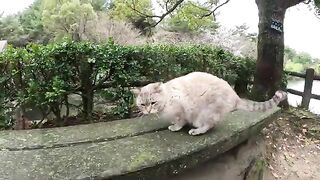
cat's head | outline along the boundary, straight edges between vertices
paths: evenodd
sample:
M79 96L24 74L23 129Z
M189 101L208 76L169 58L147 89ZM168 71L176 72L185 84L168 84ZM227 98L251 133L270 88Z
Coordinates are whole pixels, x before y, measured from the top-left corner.
M151 114L161 112L164 107L166 100L164 94L164 89L163 84L162 82L158 82L156 83L152 83L145 86L141 88L136 88L131 90L131 92L135 95L136 99L136 104L140 111L144 114Z

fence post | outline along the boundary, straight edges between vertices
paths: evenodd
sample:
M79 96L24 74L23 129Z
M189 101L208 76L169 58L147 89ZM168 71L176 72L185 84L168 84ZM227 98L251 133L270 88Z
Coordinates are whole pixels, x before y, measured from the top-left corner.
M310 98L311 100L312 88L314 76L314 69L310 68L309 67L306 71L306 76L305 81L304 92L303 94L301 106L304 108L308 109L309 108Z

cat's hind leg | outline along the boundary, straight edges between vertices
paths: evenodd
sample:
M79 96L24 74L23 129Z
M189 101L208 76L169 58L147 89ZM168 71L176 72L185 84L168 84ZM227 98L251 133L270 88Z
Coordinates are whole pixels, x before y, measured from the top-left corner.
M189 134L192 135L198 135L206 133L211 127L208 125L203 125L205 126L197 127L199 128L189 130Z
M171 131L178 131L182 129L187 122L182 118L180 117L176 117L173 123L173 125L171 125L167 128Z
M212 112L212 111L210 108L209 110L205 110L201 111L201 112L198 116L196 120L193 124L194 128L195 126L196 128L189 130L189 134L192 135L198 135L206 133L209 130L221 119L221 115L217 113Z

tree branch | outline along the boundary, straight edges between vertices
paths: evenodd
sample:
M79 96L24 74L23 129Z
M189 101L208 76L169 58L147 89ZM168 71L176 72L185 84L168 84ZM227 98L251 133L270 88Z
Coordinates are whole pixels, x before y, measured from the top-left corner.
M210 13L203 15L201 18L207 17L213 15L214 20L215 18L215 11L219 9L221 7L228 3L230 0L227 0L221 4L217 6L211 11L210 12Z
M108 76L107 74L104 78L100 79L98 83L93 86L93 90L96 90L102 87L100 86L104 86L103 85L106 81L110 79L110 78L113 74L114 72L114 68L111 68L108 74Z
M315 10L315 13L314 13L317 18L320 19L320 8L319 8Z
M129 6L132 10L143 16L147 18L159 18L159 20L155 22L155 23L150 26L153 27L154 27L158 25L165 17L171 13L183 2L185 1L183 0L178 0L172 7L168 9L168 4L169 0L167 0L165 4L166 12L161 15L149 15L142 12L138 10L137 10L135 5L134 0L132 0L132 6Z
M167 0L165 3L165 8L167 12L168 10L168 6L169 0Z
M311 1L312 0L308 0L303 2L305 4L309 4Z
M287 8L291 7L305 1L306 0L287 0L286 7L287 5ZM308 2L309 0L306 1Z
M135 1L133 0L132 1L132 6L130 5L127 6L137 13L144 17L149 18L161 18L161 16L153 15L149 15L142 12L136 9Z

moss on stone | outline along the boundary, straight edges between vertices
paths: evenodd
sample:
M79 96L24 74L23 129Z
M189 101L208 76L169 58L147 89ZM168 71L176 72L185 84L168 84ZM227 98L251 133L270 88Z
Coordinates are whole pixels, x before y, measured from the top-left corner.
M66 128L40 132L24 131L17 132L24 133L27 138L31 133L32 141L38 140L41 142L32 142L36 144L43 143L41 139L51 138L55 139L56 131L62 132L59 136L59 141L54 140L50 142L70 143L73 140L89 140L84 143L69 144L68 146L49 148L42 148L31 150L17 150L11 151L7 149L0 150L0 177L7 179L13 178L18 179L83 179L89 177L93 177L97 179L138 179L146 179L157 176L179 173L198 164L216 156L228 150L242 142L262 129L273 117L280 109L274 109L264 113L250 113L241 111L230 113L222 123L204 135L198 136L190 136L187 129L177 132L170 132L167 128L167 124L157 120L143 119L136 119L119 121L114 124L104 124L102 128L102 124L97 124L90 126L90 130L85 128L87 132L94 135L90 136L79 128L80 133L76 133L79 137L72 136L72 138L68 137L67 134L73 133L77 127L73 129ZM1 140L1 147L18 147L21 145L12 142ZM121 130L124 133L118 132L118 138L108 139L115 132L106 128ZM99 142L91 142L97 138L107 139ZM103 133L93 134L101 129L109 132ZM46 132L54 134L47 135ZM22 141L13 141L18 143ZM63 132L66 136L62 136Z

